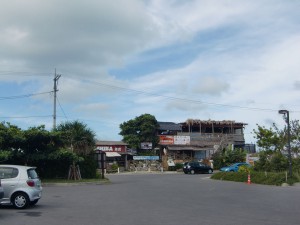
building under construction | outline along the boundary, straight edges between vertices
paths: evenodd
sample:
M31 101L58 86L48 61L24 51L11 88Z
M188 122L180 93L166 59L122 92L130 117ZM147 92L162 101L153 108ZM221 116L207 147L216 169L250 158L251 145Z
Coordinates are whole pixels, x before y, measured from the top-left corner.
M192 160L210 159L212 154L221 149L223 149L229 146L235 148L244 148L245 144L244 133L244 129L247 124L245 123L228 120L219 121L209 120L189 119L181 123L163 122L159 122L160 127L158 133L160 140L160 150L161 156L165 156L169 159L171 159L175 162L180 162Z

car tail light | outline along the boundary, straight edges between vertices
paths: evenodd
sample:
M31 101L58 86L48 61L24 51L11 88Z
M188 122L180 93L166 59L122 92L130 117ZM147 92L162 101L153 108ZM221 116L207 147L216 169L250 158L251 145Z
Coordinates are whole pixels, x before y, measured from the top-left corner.
M34 187L35 186L35 182L32 180L27 180L27 185L31 187Z

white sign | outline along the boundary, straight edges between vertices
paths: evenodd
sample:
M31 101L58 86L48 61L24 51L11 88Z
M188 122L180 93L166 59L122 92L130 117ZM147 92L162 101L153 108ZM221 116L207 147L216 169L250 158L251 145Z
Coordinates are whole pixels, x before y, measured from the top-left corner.
M152 143L150 142L142 142L141 145L141 149L147 150L152 149Z
M96 150L99 150L107 152L121 152L122 150L122 148L121 147L109 146L97 146Z
M186 145L190 144L190 136L174 136L174 144L182 145Z

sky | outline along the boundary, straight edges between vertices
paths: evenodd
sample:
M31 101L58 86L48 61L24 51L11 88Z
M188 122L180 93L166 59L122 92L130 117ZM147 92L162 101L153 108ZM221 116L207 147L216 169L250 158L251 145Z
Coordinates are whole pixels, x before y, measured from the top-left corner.
M257 129L257 124L269 128L274 123L281 127L285 127L285 121L277 111L281 109L289 110L291 121L300 118L300 0L184 0L112 0L50 0L46 1L32 0L1 1L0 17L0 120L16 125L23 129L43 125L50 131L53 127L54 101L54 76L58 74L57 91L56 125L76 120L81 121L94 131L98 140L106 140L117 141L121 140L119 124L146 113L153 115L159 121L180 123L189 119L212 120L230 120L246 123L245 138L247 143L255 143L253 129Z

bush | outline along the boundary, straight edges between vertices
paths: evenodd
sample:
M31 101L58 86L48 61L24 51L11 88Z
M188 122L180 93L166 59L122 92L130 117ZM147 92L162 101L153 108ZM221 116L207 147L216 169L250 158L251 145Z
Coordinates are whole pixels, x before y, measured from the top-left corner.
M178 170L183 169L183 164L181 163L176 163L175 166L175 170Z
M235 149L227 148L220 151L219 151L215 153L212 155L212 159L214 163L214 167L215 169L219 169L224 166L232 164L238 162L244 162L246 157L246 152L242 149Z
M248 173L242 172L219 172L212 175L211 178L217 180L223 180L239 182L247 182L248 177Z
M118 165L116 164L112 164L111 166L111 170L116 171L118 170Z
M82 178L86 179L97 178L96 171L98 166L96 161L95 160L93 155L89 156L84 156L84 161L80 162L79 165L81 173Z
M294 174L292 178L288 178L287 182L286 179L286 173L284 172L277 173L275 172L261 172L251 171L250 173L251 179L251 183L270 185L277 185L277 186L281 185L286 182L290 184L290 185L300 181L299 177L300 179L299 173L295 174ZM248 172L218 172L220 173L216 173L211 176L212 179L221 180L233 181L238 182L247 182L248 180Z

